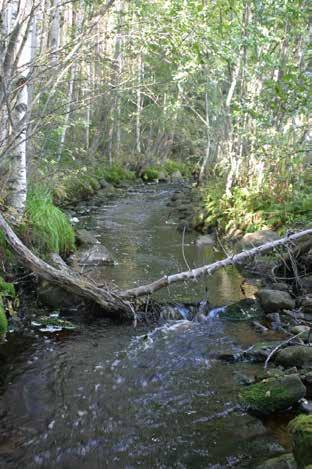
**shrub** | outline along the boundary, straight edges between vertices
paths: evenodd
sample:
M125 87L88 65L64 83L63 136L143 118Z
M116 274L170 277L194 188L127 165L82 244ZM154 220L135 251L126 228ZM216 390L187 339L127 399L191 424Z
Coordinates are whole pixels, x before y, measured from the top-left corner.
M135 179L135 173L124 168L118 165L109 166L103 165L95 169L95 174L98 179L104 179L109 183L117 185L123 181L130 181Z
M142 175L142 179L145 181L154 181L158 179L159 177L160 171L155 167L150 167L146 169L145 169Z
M188 165L182 162L175 161L169 159L164 163L163 168L165 172L169 175L171 175L175 172L179 171L180 172L182 176L186 177L190 176L191 172L191 171Z
M43 188L37 187L29 191L27 199L25 224L26 232L30 231L30 239L32 244L43 254L54 252L61 254L66 254L74 250L75 244L75 238L74 231L66 215L58 208L53 203L51 193Z
M203 217L203 223L206 227L211 226L217 227L223 232L227 232L238 229L244 232L251 232L265 228L270 228L278 230L288 226L293 226L297 224L309 224L311 219L312 209L312 197L310 189L297 191L291 190L282 197L277 198L275 194L266 189L260 190L255 190L251 188L239 187L233 189L232 195L229 197L225 195L222 185L210 182L204 196L204 206L206 214Z

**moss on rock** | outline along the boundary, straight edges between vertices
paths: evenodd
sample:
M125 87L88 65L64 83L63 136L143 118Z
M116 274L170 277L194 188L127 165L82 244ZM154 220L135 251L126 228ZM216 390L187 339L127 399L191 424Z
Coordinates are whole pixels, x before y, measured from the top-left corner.
M293 374L282 377L277 377L266 379L256 384L249 386L241 391L240 396L242 403L251 411L263 415L268 415L274 412L283 410L288 408L295 404L300 399L305 396L306 389L298 375Z
M288 427L291 437L294 455L298 465L299 469L307 467L312 461L312 415L300 415L289 423Z

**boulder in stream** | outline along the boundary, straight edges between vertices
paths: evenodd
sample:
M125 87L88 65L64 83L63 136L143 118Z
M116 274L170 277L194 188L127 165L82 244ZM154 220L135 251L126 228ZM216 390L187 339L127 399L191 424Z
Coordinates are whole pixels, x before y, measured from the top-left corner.
M268 415L275 412L285 410L297 403L300 399L304 397L306 393L306 389L298 374L290 374L292 375L280 376L276 376L271 378L265 379L258 383L249 386L243 389L240 394L240 397L243 404L250 411L260 415Z
M258 297L263 308L265 312L270 313L277 312L284 309L293 309L295 306L295 301L288 292L276 290L268 289L260 289L257 293L257 297Z
M294 346L289 346L278 352L275 358L275 363L283 366L287 368L294 366L301 368L312 367L312 347L303 345L296 345Z
M288 428L291 438L294 455L299 469L307 468L308 465L312 463L312 415L300 415L289 423Z

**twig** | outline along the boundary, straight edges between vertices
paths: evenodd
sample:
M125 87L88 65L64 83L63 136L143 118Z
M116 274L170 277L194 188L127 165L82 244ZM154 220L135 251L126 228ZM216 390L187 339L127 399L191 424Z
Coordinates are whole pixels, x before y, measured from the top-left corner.
M185 254L184 246L185 234L186 228L184 225L182 236L182 253L183 259L185 263L185 264L189 271L191 270L191 269L187 261Z

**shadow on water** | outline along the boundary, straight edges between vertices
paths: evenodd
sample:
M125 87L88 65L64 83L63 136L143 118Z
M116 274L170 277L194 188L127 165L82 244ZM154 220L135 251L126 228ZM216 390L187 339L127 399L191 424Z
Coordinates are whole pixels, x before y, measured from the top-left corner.
M249 363L229 364L214 359L219 352L238 351L256 341L255 333L246 322L232 323L213 317L204 322L180 321L163 321L156 326L139 325L136 329L131 324L112 324L109 320L94 318L79 322L77 331L70 334L42 334L29 339L11 335L1 354L0 408L2 435L0 446L0 467L16 467L22 464L26 467L95 468L173 467L192 468L254 467L255 463L279 452L281 448L271 433L257 420L241 411L237 402L240 374L253 375L260 367ZM181 251L181 238L166 205L173 189L158 187L131 193L125 198L93 210L79 222L93 230L101 241L113 252L118 264L101 272L106 281L114 279L119 286L127 287L150 281L163 274L185 269ZM240 275L233 269L219 272L205 282L178 286L158 294L162 300L195 302L203 298L206 285L211 303L218 306L240 299ZM221 255L210 249L195 247L193 235L187 235L185 253L191 267L215 260Z

